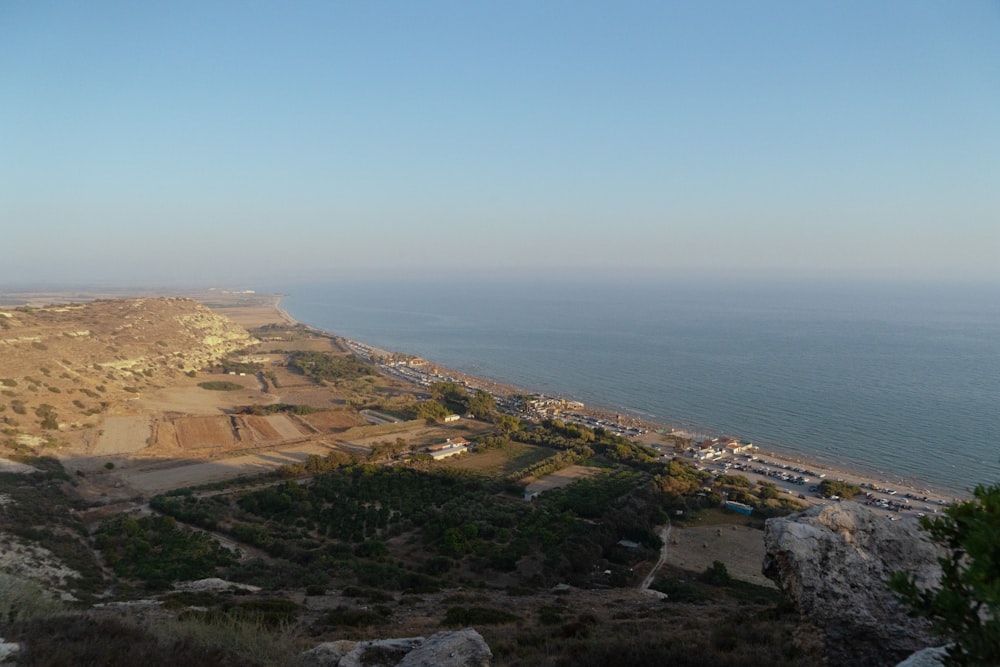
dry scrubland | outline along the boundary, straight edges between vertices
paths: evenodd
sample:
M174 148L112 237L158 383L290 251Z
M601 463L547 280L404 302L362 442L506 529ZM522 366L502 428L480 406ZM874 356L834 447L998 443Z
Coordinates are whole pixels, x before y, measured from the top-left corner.
M53 610L29 614L3 632L30 639L68 627L53 644L108 664L128 664L136 642L165 643L170 660L187 655L193 663L281 664L294 650L325 639L432 634L443 625L474 625L488 638L498 664L688 664L777 665L812 664L808 647L774 589L759 574L763 546L760 522L712 511L672 529L664 570L656 575L666 600L636 589L660 555L651 523L671 512L644 489L667 487L649 465L629 465L625 443L570 460L569 452L584 451L553 430L504 443L490 421L465 419L448 425L414 419L404 411L429 394L373 373L319 381L290 366L290 354L305 350L348 361L351 354L336 338L295 325L278 308L275 296L200 294L211 309L189 299L151 297L49 306L0 306L0 456L41 467L31 488L0 471L8 510L0 527L0 570L30 579L31 568L53 573L66 566L81 576L39 582L85 602L159 596L167 605L49 622ZM194 573L220 573L265 587L261 593L169 593L169 579L197 578ZM459 436L483 443L480 452L435 462L423 458L399 461L404 453ZM763 585L705 583L702 572L721 560L736 579ZM400 423L371 425L359 410L368 407L399 415ZM247 653L261 642L247 637L269 637L270 658ZM137 552L127 538L138 531L150 541ZM207 627L214 633L207 649L194 637ZM146 570L143 551L153 544L158 556ZM524 490L546 492L532 504L521 499ZM144 629L152 618L168 639ZM627 536L642 543L638 548L615 544ZM676 502L689 509L702 501L693 496ZM175 562L167 555L176 547L188 555ZM336 466L373 458L378 465ZM327 501L308 495L326 489ZM50 547L31 546L32 535ZM103 558L85 555L97 546Z

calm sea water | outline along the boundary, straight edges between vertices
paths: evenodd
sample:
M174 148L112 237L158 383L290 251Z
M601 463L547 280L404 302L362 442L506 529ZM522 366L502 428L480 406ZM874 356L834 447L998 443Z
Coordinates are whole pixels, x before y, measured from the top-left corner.
M285 287L284 308L300 322L391 350L412 353L464 372L705 433L735 435L765 448L957 491L1000 480L1000 291L996 286L940 286L849 284L703 284L681 281L636 285L476 283L456 277L455 282L346 282Z

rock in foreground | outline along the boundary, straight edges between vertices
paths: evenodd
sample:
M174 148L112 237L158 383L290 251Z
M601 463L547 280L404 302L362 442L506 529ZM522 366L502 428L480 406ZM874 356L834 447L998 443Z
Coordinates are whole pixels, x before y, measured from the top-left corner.
M885 584L889 576L898 569L915 572L919 584L932 585L940 579L939 550L912 522L890 522L858 503L843 502L768 521L765 530L764 574L779 584L796 606L805 619L822 629L828 664L873 667L895 664L917 650L941 642L930 633L930 626L924 619L912 618Z
M304 667L490 667L492 656L489 647L481 635L473 629L437 633L426 639L419 637L400 639L387 639L357 642L339 641L323 644L301 655L298 665Z

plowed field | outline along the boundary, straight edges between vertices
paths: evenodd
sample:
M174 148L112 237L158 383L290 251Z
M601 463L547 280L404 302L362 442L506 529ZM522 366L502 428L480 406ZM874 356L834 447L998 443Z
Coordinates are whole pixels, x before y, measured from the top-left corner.
M304 435L294 422L285 415L271 415L269 416L247 416L241 419L253 433L255 439L266 442L286 440L298 438Z
M305 416L301 419L319 431L326 432L332 432L341 431L354 426L364 425L366 422L355 414L337 410L326 411Z
M174 424L179 445L185 450L198 449L210 447L230 447L237 444L237 439L228 416L207 416L203 417L187 417L175 420Z

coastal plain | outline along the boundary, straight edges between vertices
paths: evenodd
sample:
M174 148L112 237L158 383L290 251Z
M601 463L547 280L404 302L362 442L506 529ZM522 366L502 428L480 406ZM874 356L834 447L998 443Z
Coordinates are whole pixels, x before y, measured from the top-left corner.
M318 461L371 461L390 469L401 467L405 451L413 452L415 469L493 478L512 476L530 498L608 475L608 464L584 459L551 472L525 473L559 453L548 446L513 441L502 447L432 461L429 453L437 443L478 441L497 436L496 424L464 414L447 419L404 419L395 410L431 398L434 383L458 384L469 391L487 390L501 408L513 397L531 392L437 366L431 359L405 365L415 377L386 372L333 382L317 381L288 365L292 352L318 353L347 362L359 355L380 368L386 355L412 359L405 351L387 352L297 323L280 308L280 296L214 291L167 297L153 294L88 302L80 294L61 302L57 295L29 296L0 310L2 413L5 437L0 458L6 470L30 472L19 460L56 458L85 507L76 514L91 532L115 517L150 515L150 502L166 492L206 501L239 488L263 490L284 482L258 476L291 469L302 475ZM581 575L595 590L544 592L548 606L564 610L582 604L601 623L658 616L660 599L635 584L655 579L694 580L719 561L733 578L777 595L774 584L760 574L764 550L762 520L713 507L690 517L681 512L671 515L660 552L626 553L637 545L622 538L623 566ZM701 436L556 399L572 407L561 419L572 413L617 429L665 461L678 457L714 476L743 475L754 484L776 482L783 508L830 502L808 489L822 478L846 481L870 489L874 500L912 495L912 511L879 510L889 519L915 520L917 512L934 512L951 498L895 484L890 495L886 481L763 452L695 461L692 455ZM472 583L481 573L462 564L450 573L460 592L428 594L423 601L409 600L410 613L395 615L394 631L400 635L433 633L446 600L463 600L517 611L522 618L543 617L537 597L519 597L524 577L540 579L541 563L526 557L521 572L496 574L491 583L504 593L477 589ZM310 619L325 618L356 602L343 592L299 593L294 598ZM246 561L271 558L252 540L238 543L214 530L210 534ZM415 560L425 556L409 537L389 534L384 547ZM777 478L796 468L810 471L810 483L797 484ZM499 628L489 635L491 645L506 645ZM515 496L504 498L499 504L531 503ZM16 571L30 571L30 557L15 566Z
M86 294L26 293L6 296L5 356L0 378L20 376L30 390L49 389L43 405L55 405L58 413L83 413L54 431L20 429L19 444L37 443L58 456L70 472L84 474L81 491L86 497L120 500L257 473L335 450L362 454L386 435L387 428L365 430L368 422L354 411L343 410L345 397L288 370L278 349L291 341L256 341L249 356L264 364L274 381L268 382L260 373L216 373L240 387L235 391L206 391L201 385L207 376L191 373L205 351L190 350L187 360L169 364L155 354L168 347L191 345L191 341L162 340L168 334L140 333L129 342L125 332L138 330L144 304L162 303L154 292L123 305L104 293L97 303L108 313L87 311L87 323L59 323L58 317L72 317L90 297ZM902 511L882 510L892 519L934 512L954 500L948 493L897 483L843 468L787 457L778 452L758 453L755 458L771 463L765 470L745 457L723 457L698 461L698 465L719 474L732 470L757 482L774 481L782 492L808 505L831 502L808 490L822 479L842 480L866 489L876 510L880 501L898 501ZM295 336L294 349L317 350L344 355L373 348L302 326L280 307L281 295L213 290L183 294L221 317L209 340L233 336L233 350L252 341L244 329L271 328L274 339ZM632 431L636 441L671 456L708 436L625 417L595 406L578 406L572 411ZM484 389L501 399L531 391L440 367L429 360L426 365L407 367L412 376L398 375L387 391L402 395L424 392L432 381L458 381L471 390ZM281 403L314 405L318 414L305 416L279 414L262 416L232 414L239 406ZM421 446L449 437L449 426L409 427L396 430ZM91 349L101 320L117 322L108 332L107 359ZM13 337L16 309L30 310L40 325ZM807 484L786 483L777 476L794 467L814 474ZM84 349L83 359L58 358L60 339L70 341L75 354ZM471 436L488 430L474 420L464 420L456 431ZM103 386L100 404L74 391L98 395L86 385ZM541 489L552 483L551 479L534 482ZM155 377L148 369L159 364ZM90 347L79 347L82 338Z

